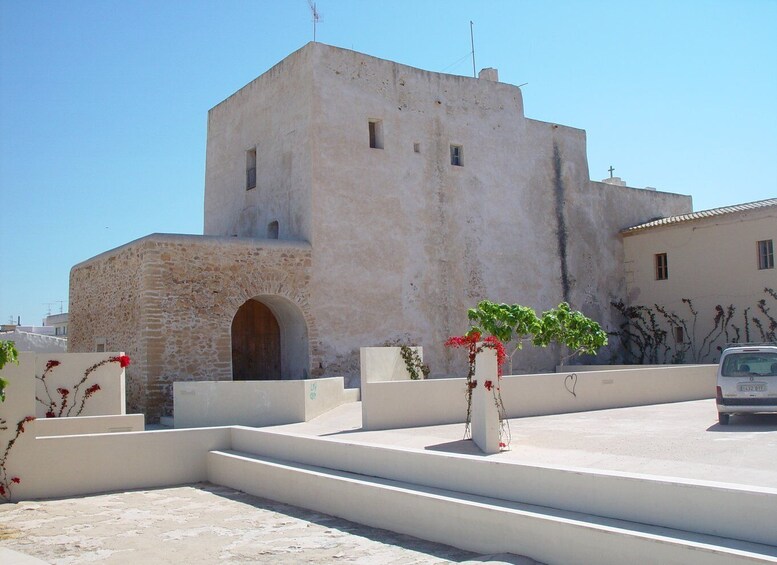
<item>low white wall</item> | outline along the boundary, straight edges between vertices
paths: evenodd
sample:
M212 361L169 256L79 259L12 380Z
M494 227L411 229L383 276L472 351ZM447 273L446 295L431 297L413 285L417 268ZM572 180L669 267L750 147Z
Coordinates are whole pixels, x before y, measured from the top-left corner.
M75 387L83 378L85 370L95 364L112 357L123 355L119 352L95 353L43 353L21 352L19 356L19 365L7 364L0 372L3 376L13 375L12 380L22 379L33 384L33 389L21 394L12 394L6 402L16 404L21 403L29 407L25 414L45 419L48 408L46 404L36 400L36 398L48 403L50 398L56 403L55 414L59 415L62 398L56 389L63 388L68 390L67 403L61 415L75 416L78 411L86 389L96 383L101 388L84 402L80 416L114 415L125 414L125 371L117 362L109 362L92 372L76 392ZM52 368L46 375L44 383L38 378L43 376L47 363L52 360L60 362L58 366Z
M145 431L144 414L132 414L130 415L98 416L92 416L68 418L37 419L30 431L34 437L43 437L92 434Z
M319 379L275 381L220 381L174 382L174 424L176 428L236 425L258 427L307 421L344 403L349 397L345 395L343 376Z
M208 450L228 448L230 443L229 428L217 428L82 435L35 438L35 420L24 435L24 444L11 456L12 476L19 476L21 481L13 490L13 500L71 496L110 491L176 485L208 480L206 460Z
M280 460L351 472L369 477L377 477L440 489L588 514L773 545L777 544L777 533L774 528L777 517L777 489L761 488L740 488L735 485L649 476L636 474L526 465L473 456L371 445L364 446L333 438L314 438L265 430L232 428L232 449ZM727 519L721 519L721 508L726 508ZM372 509L380 514L380 507Z
M500 382L502 397L508 417L521 417L713 398L715 394L716 365L676 365L633 369L506 376ZM436 425L463 422L466 416L465 378L415 381L362 382L363 427L370 430Z
M31 353L20 353L19 364L7 364L2 371L2 376L7 379L6 400L0 406L0 433L0 458L4 457L4 469L0 471L0 483L6 491L10 490L12 500L90 492L101 480L94 481L94 474L110 473L109 481L121 488L138 464L129 462L146 456L142 453L126 453L106 439L91 443L88 435L75 436L70 434L89 434L144 429L144 415L125 415L123 398L124 370L116 363L107 363L92 373L82 385L82 389L98 383L102 388L85 402L83 413L93 415L78 417L34 418L47 408L35 400L36 396L46 398L43 384L34 377L42 375L48 360L60 361L60 365L52 369L46 379L50 392L55 395L57 386L68 388L72 394L76 384L83 378L85 369L117 353L38 355ZM103 465L102 460L123 460L124 472L117 474L111 468L114 463ZM61 450L57 447L65 444L45 442L61 439L74 448ZM121 434L110 433L99 437L110 438ZM23 429L23 433L17 435L18 429ZM13 478L21 479L17 485Z
M360 370L362 413L362 424L364 429L383 429L384 419L382 407L385 403L383 394L390 394L389 389L376 388L372 386L387 382L407 382L422 386L427 380L411 380L410 374L402 357L400 347L362 347L360 351ZM436 422L438 418L444 418L447 412L444 408L444 403L442 399L430 406L431 414L417 414L416 417L424 418L431 423L418 425L427 425ZM428 385L424 388L418 388L414 389L418 395L435 390ZM423 360L423 349L419 347L411 347L419 356ZM389 398L388 403L398 403L403 400L398 397Z
M50 396L57 401L61 400L56 389L60 387L70 390L69 400L70 404L65 410L66 414L71 406L70 416L75 416L86 389L96 383L101 389L87 399L80 414L82 416L117 415L126 413L125 390L125 371L118 362L109 362L94 370L79 387L78 395L74 397L74 386L84 378L85 371L90 367L112 357L124 355L120 352L91 353L36 354L34 374L41 377L49 360L59 360L60 365L50 370L45 380ZM48 399L43 383L36 379L36 396L44 401ZM36 417L45 417L47 409L42 403L36 401Z
M642 364L638 365L632 364L613 364L611 365L560 365L556 366L555 371L558 373L563 373L589 371L596 371L615 370L619 369L628 370L648 368L657 368L673 366L693 366L691 365L678 365L656 364Z

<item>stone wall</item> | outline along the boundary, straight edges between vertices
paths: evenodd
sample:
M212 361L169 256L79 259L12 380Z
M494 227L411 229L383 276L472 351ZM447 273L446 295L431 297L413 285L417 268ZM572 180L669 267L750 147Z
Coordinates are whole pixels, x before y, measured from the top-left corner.
M317 326L311 315L308 294L311 251L307 244L230 238L154 234L75 266L71 274L71 351L94 351L94 340L101 335L110 336L109 348L125 350L133 360L127 372L128 411L143 411L151 422L172 413L172 383L178 380L231 380L231 323L239 307L250 298L268 296L287 301L297 307L307 327L309 365L316 368L320 362Z
M144 413L146 409L146 349L140 333L142 314L142 264L145 251L149 245L148 238L144 238L92 258L73 267L70 274L69 310L70 318L69 326L68 352L96 352L99 339L105 351L124 351L131 359L131 365L125 369L128 412Z

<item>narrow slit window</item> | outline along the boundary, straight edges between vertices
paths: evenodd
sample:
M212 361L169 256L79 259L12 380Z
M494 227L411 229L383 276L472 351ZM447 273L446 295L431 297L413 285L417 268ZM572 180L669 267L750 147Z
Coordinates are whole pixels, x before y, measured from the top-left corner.
M256 159L257 155L256 148L246 151L246 190L252 189L256 187Z
M758 266L759 270L768 269L774 269L774 255L773 240L768 240L757 241L758 255Z
M370 148L380 149L384 149L383 138L383 131L382 120L368 120L369 138L369 144Z
M668 279L668 259L666 253L660 253L655 255L655 276L656 280L664 280Z
M460 145L451 145L450 148L451 165L456 166L463 166L463 147Z
M674 336L675 342L679 344L684 342L684 328L680 326L676 326L672 329L674 329Z
M420 143L416 142L413 145L414 152L416 153L420 153Z

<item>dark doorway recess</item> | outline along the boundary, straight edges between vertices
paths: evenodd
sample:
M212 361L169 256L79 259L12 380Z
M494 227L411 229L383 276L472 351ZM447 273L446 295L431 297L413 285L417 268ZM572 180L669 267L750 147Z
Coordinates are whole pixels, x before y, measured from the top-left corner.
M272 380L281 378L281 353L280 326L274 314L266 305L256 300L249 300L239 308L232 322L232 362L233 380Z

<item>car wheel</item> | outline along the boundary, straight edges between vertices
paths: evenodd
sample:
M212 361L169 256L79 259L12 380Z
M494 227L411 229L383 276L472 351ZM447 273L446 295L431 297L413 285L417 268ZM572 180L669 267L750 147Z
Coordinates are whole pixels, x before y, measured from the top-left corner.
M726 413L719 413L719 424L722 425L728 425L729 423L730 414Z

